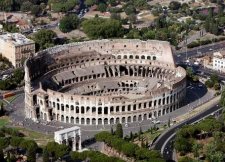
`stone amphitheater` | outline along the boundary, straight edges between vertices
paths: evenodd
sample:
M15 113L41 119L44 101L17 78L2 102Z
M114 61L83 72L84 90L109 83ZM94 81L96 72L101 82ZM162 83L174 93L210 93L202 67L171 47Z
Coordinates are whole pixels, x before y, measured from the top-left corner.
M168 42L152 40L147 41L123 39L115 39L113 40L98 40L74 43L65 45L58 46L36 53L34 57L30 58L25 61L25 111L26 117L34 120L57 121L67 123L72 123L78 125L105 125L119 123L124 123L139 122L143 120L150 120L169 113L178 109L180 104L186 93L186 73L184 69L180 67L176 67L170 45Z

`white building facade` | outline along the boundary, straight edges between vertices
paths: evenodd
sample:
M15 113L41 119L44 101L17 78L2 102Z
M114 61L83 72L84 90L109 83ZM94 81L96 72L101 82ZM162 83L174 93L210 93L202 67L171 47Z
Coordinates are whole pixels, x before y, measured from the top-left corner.
M76 126L73 127L61 130L54 132L54 138L55 142L59 143L60 144L65 144L71 147L72 149L72 151L77 151L81 150L81 132L80 127Z
M225 51L219 51L214 53L213 54L213 70L215 70L221 72L225 72Z

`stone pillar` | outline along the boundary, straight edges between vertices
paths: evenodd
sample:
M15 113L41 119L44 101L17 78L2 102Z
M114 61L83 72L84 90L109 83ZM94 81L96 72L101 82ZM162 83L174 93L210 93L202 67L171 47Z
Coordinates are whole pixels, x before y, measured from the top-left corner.
M74 130L73 135L73 140L72 147L72 151L77 151L76 148L76 132Z

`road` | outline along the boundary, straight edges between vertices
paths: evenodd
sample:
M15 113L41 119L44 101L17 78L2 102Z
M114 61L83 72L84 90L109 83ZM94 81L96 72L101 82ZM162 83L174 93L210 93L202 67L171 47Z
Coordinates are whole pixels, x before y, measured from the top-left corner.
M201 119L203 119L207 116L215 112L222 108L217 105L219 103L215 103L215 105L206 110L199 114L193 117L178 124L173 127L163 134L162 135L162 136L157 139L154 144L154 148L157 150L160 150L164 158L168 161L172 160L173 154L173 142L172 142L175 137L175 133L178 129L187 124L191 124L196 122L197 121Z
M220 42L204 46L201 46L196 48L192 50L187 50L187 56L185 51L183 52L176 52L175 59L177 63L183 62L188 58L193 57L198 55L202 55L208 53L213 53L211 52L216 51L224 48L225 46L225 42L223 41L221 42Z

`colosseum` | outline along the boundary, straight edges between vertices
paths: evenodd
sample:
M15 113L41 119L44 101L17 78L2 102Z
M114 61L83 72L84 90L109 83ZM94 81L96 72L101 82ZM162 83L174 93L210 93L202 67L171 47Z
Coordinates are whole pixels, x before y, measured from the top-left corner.
M57 121L67 123L72 123L78 125L103 125L119 123L128 123L154 119L158 117L169 113L178 109L186 93L186 73L184 69L180 67L176 67L169 42L150 40L146 41L123 39L115 39L113 40L98 40L73 43L65 45L56 46L37 53L33 57L26 60L24 65L25 67L25 116L34 120Z

